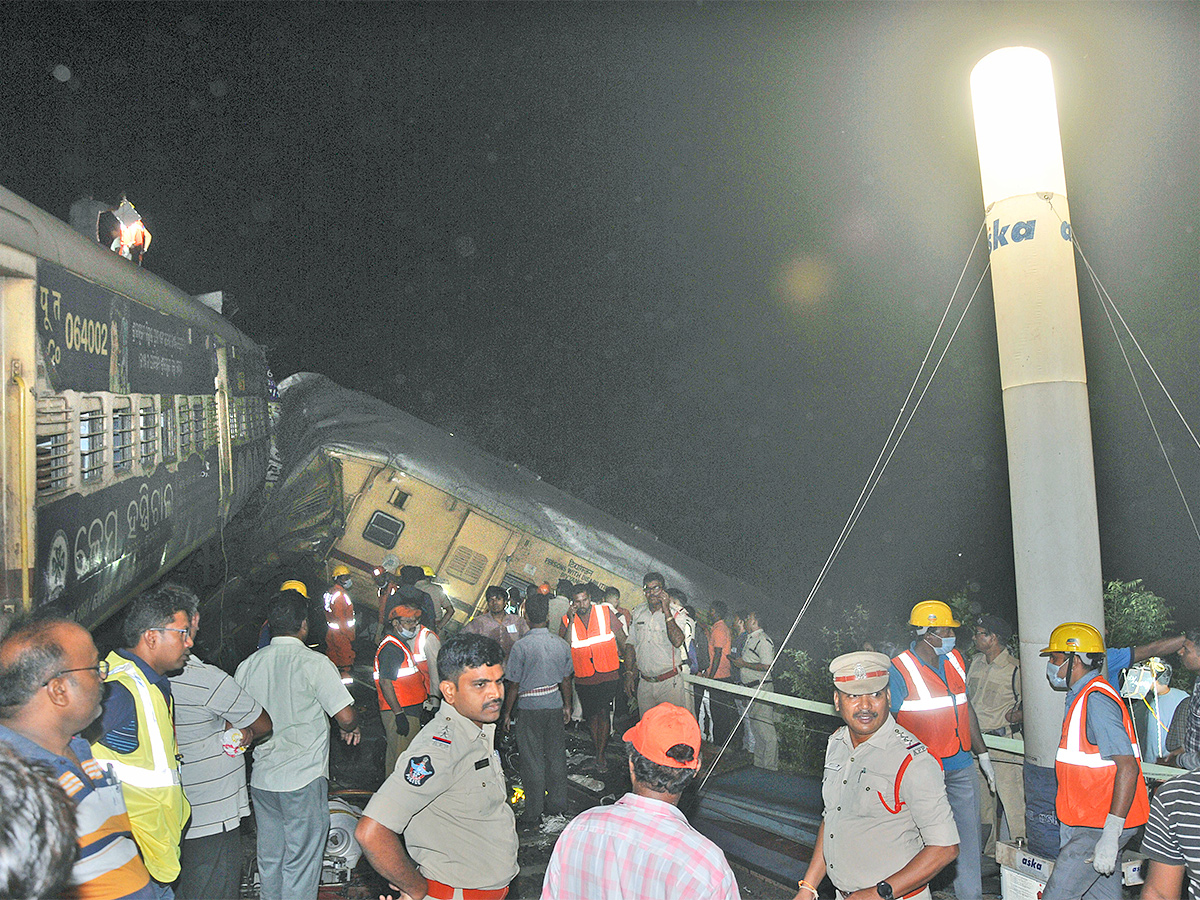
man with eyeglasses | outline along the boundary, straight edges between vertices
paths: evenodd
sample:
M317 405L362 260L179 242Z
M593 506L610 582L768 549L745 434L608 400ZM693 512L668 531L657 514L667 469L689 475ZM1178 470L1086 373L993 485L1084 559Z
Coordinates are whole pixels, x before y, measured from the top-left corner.
M100 715L103 683L109 669L107 660L101 660L89 633L77 624L60 618L15 624L0 643L0 739L26 760L47 765L75 806L78 855L72 868L70 895L98 900L155 898L161 896L144 864L133 835L120 783L95 759L91 746L79 734Z
M636 688L639 710L645 712L662 702L669 702L693 712L691 692L685 682L679 660L679 648L684 645L685 635L680 623L685 614L683 610L675 606L667 593L664 576L656 571L644 575L643 586L646 602L634 610L626 647L626 693L631 696Z
M196 612L194 597L164 584L142 595L131 604L122 632L125 647L111 652L107 658L110 668L98 738L94 743L95 756L120 779L135 838L161 898L174 898L173 884L180 874L180 840L191 810L181 782L179 755L173 721L173 700L168 673L183 670L192 648L191 621Z

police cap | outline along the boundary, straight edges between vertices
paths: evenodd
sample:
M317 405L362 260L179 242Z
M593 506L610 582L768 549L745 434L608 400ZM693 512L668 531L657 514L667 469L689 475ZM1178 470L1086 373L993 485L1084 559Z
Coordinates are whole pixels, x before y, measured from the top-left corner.
M833 677L835 687L844 693L854 695L873 693L888 686L890 669L890 660L884 654L868 651L856 651L836 657L829 665L829 670Z

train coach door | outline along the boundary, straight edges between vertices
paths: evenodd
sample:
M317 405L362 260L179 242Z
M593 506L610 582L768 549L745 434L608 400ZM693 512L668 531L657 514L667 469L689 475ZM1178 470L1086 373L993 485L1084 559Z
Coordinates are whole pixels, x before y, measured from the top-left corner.
M218 346L216 350L217 369L216 384L216 408L219 455L220 517L222 522L227 522L233 496L234 477L233 470L233 452L231 428L231 399L228 374L227 346Z
M36 405L32 391L36 377L35 342L35 271L32 259L0 246L0 341L3 387L0 397L0 417L3 421L3 435L0 441L0 566L0 613L31 609L33 588L31 581L34 562L36 470L37 462L35 443Z
M438 569L439 578L446 582L446 594L466 601L477 601L490 583L504 555L513 531L505 525L471 510L462 524L449 547L445 561Z

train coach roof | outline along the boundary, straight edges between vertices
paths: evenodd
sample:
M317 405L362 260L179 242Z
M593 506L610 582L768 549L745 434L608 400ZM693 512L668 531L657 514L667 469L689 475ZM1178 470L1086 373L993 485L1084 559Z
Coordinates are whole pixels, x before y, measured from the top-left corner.
M209 330L228 342L245 346L255 343L225 319L179 288L81 235L64 222L0 186L0 243L56 264L86 279L160 311Z
M722 599L733 608L757 603L762 593L744 582L725 575L660 542L649 533L621 521L542 481L538 476L520 466L500 460L435 427L367 395L345 389L320 374L298 373L283 380L279 385L282 407L277 443L284 455L283 475L272 505L307 496L304 474L312 472L313 459L325 451L339 452L405 471L498 518L637 584L648 570L662 571L670 587L682 588L699 605Z

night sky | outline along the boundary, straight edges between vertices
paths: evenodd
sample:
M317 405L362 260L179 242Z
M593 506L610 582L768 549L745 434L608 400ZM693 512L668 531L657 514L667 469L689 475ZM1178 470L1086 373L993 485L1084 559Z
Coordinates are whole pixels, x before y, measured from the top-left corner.
M1196 353L1200 329L1200 4L960 4L200 5L6 5L0 6L5 126L0 132L0 183L60 217L83 194L114 201L126 190L155 237L145 266L190 291L226 290L232 322L266 347L276 376L315 370L438 425L764 591L768 624L785 629L811 588L882 447L965 264L956 317L984 270L985 248L973 246L983 218L968 82L974 62L1001 45L1028 44L1048 52L1055 70L1074 234L1193 428L1200 422ZM985 608L1015 608L1005 449L990 281L985 280L923 404L813 606L814 623L858 600L889 614L966 586ZM1091 284L1080 277L1106 578L1143 579L1194 623L1200 547ZM1200 518L1200 452L1142 367L1137 370L1188 500Z

